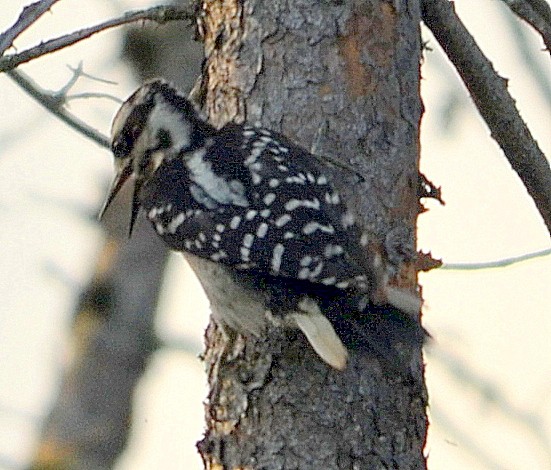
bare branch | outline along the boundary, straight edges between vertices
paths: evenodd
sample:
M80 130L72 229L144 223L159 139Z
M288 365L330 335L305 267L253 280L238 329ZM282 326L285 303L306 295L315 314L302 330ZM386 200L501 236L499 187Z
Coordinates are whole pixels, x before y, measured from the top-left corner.
M550 11L549 6L545 4L540 6L539 2L535 1L536 8L532 7L529 0L502 0L516 15L534 28L542 37L547 50L551 55L551 20L546 20L545 17L537 12L541 10L544 15L547 9L547 16L550 16L549 11Z
M33 98L49 111L71 127L92 140L101 146L108 148L110 147L109 139L98 131L94 129L72 114L67 111L63 106L66 100L64 95L50 93L40 87L29 77L21 71L11 70L5 73L11 78Z
M120 105L123 103L123 100L113 95L108 94L104 93L87 92L83 93L80 93L68 95L66 97L66 102L79 99L99 98L102 99L108 99Z
M12 70L22 64L30 61L36 58L72 45L97 33L118 26L142 20L149 20L161 24L171 21L186 20L191 20L195 18L194 14L189 7L160 6L133 12L129 12L118 18L109 20L94 26L86 28L42 43L20 53L8 55L0 58L0 72L4 72Z
M68 65L67 64L68 69L72 71L74 74L78 74L79 77L84 77L89 79L95 81L105 84L112 85L117 85L117 82L89 74L83 71L82 60L77 67L72 67Z
M490 129L492 136L500 146L509 162L520 178L536 205L550 233L551 233L551 171L548 161L519 114L514 101L507 89L507 80L499 76L488 59L484 55L471 35L457 16L451 3L446 0L422 0L423 21L430 29L459 73L481 115Z
M476 270L487 269L500 268L516 264L521 262L544 257L551 255L551 249L547 249L536 252L530 253L495 261L475 263L445 263L438 269L449 270Z
M17 20L12 27L0 35L0 57L13 43L13 42L19 35L33 24L47 11L59 0L41 0L39 1L24 7L22 12Z

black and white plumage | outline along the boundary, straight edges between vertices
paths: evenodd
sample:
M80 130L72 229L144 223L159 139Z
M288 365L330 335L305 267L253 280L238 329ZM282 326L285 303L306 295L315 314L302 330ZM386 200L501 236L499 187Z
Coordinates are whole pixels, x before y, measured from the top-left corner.
M200 117L191 103L167 83L156 79L145 84L124 103L113 120L112 147L118 172L104 211L128 178L134 177L135 185L130 232L141 207L159 235L171 248L183 252L204 287L216 321L246 335L261 336L268 321L283 327L299 327L321 358L336 369L343 369L347 362L347 346L372 349L381 356L391 355L394 342L422 342L423 331L410 314L418 313L420 303L414 294L400 292L386 285L386 272L380 255L367 248L368 238L360 229L332 181L325 163L279 134L265 129L244 125L228 124L217 130ZM375 297L382 297L387 305L376 305Z

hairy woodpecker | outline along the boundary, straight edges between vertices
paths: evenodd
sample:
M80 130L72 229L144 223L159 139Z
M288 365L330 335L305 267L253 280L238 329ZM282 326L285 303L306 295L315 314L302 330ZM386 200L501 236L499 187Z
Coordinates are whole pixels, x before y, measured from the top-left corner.
M421 305L417 295L387 286L387 270L380 251L370 249L367 235L362 232L331 177L327 162L296 145L281 134L262 128L231 123L217 129L204 120L187 98L161 79L146 83L130 96L117 113L112 126L112 146L117 174L101 214L105 211L127 180L134 179L134 194L131 212L130 235L139 211L143 209L159 236L173 249L182 252L198 277L210 301L213 317L222 327L229 327L244 335L263 336L269 323L279 326L299 328L322 360L340 371L346 367L349 349L370 350L391 364L397 361L395 343L419 345L425 334L416 317Z

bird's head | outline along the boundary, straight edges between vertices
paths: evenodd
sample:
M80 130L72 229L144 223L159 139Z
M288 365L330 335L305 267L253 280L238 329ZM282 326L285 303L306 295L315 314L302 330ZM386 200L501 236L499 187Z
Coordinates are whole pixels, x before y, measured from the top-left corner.
M114 155L116 176L100 214L100 219L126 182L132 177L134 184L132 208L129 235L131 235L140 207L140 190L163 163L174 158L198 144L194 142L197 129L205 125L199 118L193 105L174 88L162 80L157 79L144 84L125 101L114 117L111 134L111 148Z

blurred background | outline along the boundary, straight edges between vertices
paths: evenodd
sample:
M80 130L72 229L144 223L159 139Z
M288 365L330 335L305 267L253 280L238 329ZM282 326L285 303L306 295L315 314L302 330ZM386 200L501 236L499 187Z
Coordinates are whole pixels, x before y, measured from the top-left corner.
M0 469L60 468L85 446L90 452L79 455L80 468L196 470L203 467L194 447L202 432L205 377L200 358L203 331L208 321L208 307L195 280L179 256L168 255L142 220L132 241L126 241L124 224L114 210L104 228L95 218L113 174L111 153L63 124L35 102L5 74L0 74L0 419ZM422 172L441 189L446 206L427 200L428 212L419 217L419 248L444 261L444 267L419 276L425 300L424 323L435 339L426 349L431 425L426 451L430 469L551 469L551 259L548 255L509 265L481 268L478 264L499 261L549 248L549 236L527 193L493 141L457 75L426 28L422 33L431 50L424 53L422 93L426 110L422 127ZM82 61L82 72L71 91L70 111L106 135L118 103L110 97L125 99L144 78L160 73L189 91L199 71L200 49L181 23L168 26L126 27L102 33L76 45L20 67L46 91L61 90L71 79ZM455 0L456 10L501 75L509 79L509 88L523 116L546 155L551 155L551 66L539 38L497 0ZM18 51L48 39L154 3L149 1L62 0L16 41ZM28 0L10 0L2 5L0 32L11 26ZM109 314L120 302L128 305L128 315L114 319ZM136 272L161 288L148 293ZM103 96L85 97L91 90Z

